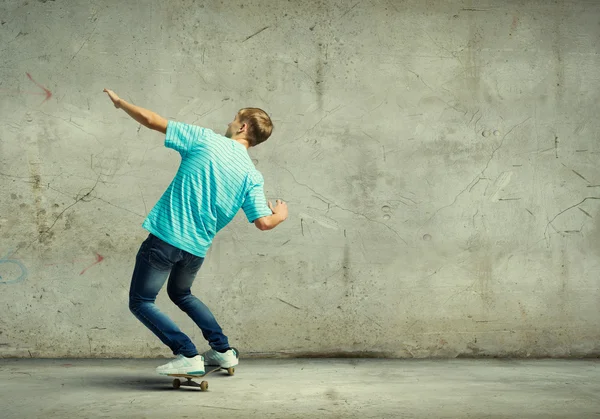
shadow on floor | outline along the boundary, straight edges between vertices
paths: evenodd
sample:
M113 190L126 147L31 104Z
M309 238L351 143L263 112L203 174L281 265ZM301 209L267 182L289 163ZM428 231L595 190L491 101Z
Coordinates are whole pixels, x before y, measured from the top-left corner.
M90 376L85 379L82 385L92 387L104 388L109 390L113 390L117 389L121 390L141 391L139 390L150 391L174 391L172 384L174 377L166 376L127 376L126 374L108 373L101 374L103 375ZM211 374L205 378L199 377L195 381L199 383L203 380L213 380L217 378L224 378L229 376L217 374ZM185 387L178 390L193 391L198 391L199 389ZM185 379L180 380L185 381Z
M172 382L172 378L166 376L162 378L158 377L145 376L141 377L131 377L115 374L102 374L104 375L88 377L82 385L92 387L98 387L110 390L116 390L114 389L137 391L142 390L146 391L150 390L163 391L173 391Z

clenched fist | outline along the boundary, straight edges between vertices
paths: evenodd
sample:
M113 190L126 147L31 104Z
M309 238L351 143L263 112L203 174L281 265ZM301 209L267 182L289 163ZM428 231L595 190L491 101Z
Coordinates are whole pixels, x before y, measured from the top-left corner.
M284 220L287 219L288 215L288 207L286 203L281 200L276 200L276 204L274 207L270 201L269 200L268 205L269 207L273 213L279 215L283 221Z

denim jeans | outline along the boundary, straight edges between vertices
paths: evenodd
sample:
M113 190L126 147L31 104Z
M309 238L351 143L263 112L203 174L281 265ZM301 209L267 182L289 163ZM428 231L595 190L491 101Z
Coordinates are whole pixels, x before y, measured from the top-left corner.
M170 348L175 355L193 356L198 354L196 347L187 335L183 333L173 321L156 307L155 302L158 293L168 278L167 292L171 300L195 322L213 350L224 350L229 348L228 340L208 307L191 293L191 287L197 273L203 263L204 259L177 248L150 234L140 247L136 257L136 262L132 277L129 298L129 307L132 313L166 345Z

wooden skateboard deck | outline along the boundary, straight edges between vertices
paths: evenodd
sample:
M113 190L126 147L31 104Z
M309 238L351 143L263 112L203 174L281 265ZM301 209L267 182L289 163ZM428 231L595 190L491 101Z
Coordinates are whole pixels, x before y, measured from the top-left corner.
M174 379L172 384L173 388L177 389L183 386L191 387L200 388L201 391L206 391L208 388L208 381L202 381L198 383L193 379L201 378L215 371L222 370L226 371L230 376L235 374L235 367L223 368L219 366L214 367L208 367L203 375L174 374L167 374L168 376L179 377ZM184 378L188 381L183 381L178 378Z

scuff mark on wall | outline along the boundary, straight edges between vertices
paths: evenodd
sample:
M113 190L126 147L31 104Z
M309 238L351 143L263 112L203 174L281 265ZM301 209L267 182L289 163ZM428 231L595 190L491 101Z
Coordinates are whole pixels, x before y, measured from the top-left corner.
M0 284L14 284L19 283L27 279L28 275L28 271L24 264L19 260L10 258L12 253L8 252L10 253L0 259Z

